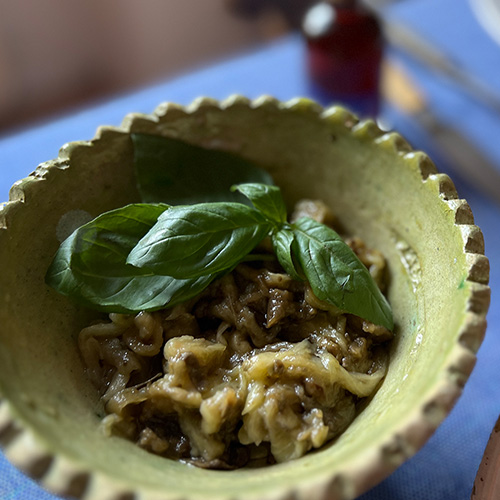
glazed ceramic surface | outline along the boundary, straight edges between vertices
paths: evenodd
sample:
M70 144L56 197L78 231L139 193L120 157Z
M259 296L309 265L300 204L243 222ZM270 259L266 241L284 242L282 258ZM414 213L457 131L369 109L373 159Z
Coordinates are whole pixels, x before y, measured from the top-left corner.
M102 127L92 141L64 145L58 158L39 167L31 176L16 183L11 192L11 201L0 210L0 261L3 265L0 277L0 388L3 398L0 408L0 438L9 459L57 493L92 499L182 499L351 499L378 482L421 447L452 407L470 373L486 327L485 317L489 302L488 262L484 254L482 235L465 200L459 200L450 178L439 173L425 154L413 151L398 134L381 132L373 122L360 122L343 108L324 109L306 99L280 103L268 97L251 102L240 96L220 103L204 98L185 108L170 104L161 105L153 115L129 115L120 128ZM235 152L264 166L271 174L290 204L304 197L322 199L335 211L348 234L357 235L386 255L390 272L389 298L397 327L388 374L375 396L338 440L298 460L265 468L224 471L204 470L155 456L118 437L104 437L98 426L103 413L96 392L86 377L76 347L76 335L95 313L78 307L45 285L44 274L60 242L73 228L105 211L139 200L133 174L131 131L175 137L201 146Z

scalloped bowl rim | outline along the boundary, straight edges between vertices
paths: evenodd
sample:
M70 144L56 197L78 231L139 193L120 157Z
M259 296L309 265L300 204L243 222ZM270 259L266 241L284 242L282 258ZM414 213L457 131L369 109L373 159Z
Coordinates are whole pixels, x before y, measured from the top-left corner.
M348 499L360 494L383 479L421 447L449 412L459 396L475 362L475 354L483 338L486 327L486 313L489 305L488 262L485 256L481 230L474 225L470 209L464 200L460 200L451 181L446 175L438 173L430 160L423 154L413 151L399 134L382 132L371 120L359 122L356 117L341 107L336 106L324 109L315 102L301 98L281 102L269 96L262 96L252 101L237 95L220 102L209 98L200 98L184 107L171 103L160 104L151 115L128 114L120 127L100 127L94 139L118 132L128 133L136 121L158 121L172 113L194 114L207 109L230 109L237 106L255 109L276 109L315 115L318 120L340 120L352 135L362 130L379 148L389 148L406 161L418 162L423 184L431 179L439 191L437 195L453 213L462 233L468 268L468 281L471 285L469 301L475 305L469 312L455 347L448 355L441 378L430 393L426 394L416 409L375 448L369 447L334 473L325 472L320 479L291 486L285 485L270 493L266 498L277 500L292 498L329 498ZM49 444L33 429L27 427L9 401L3 398L0 402L0 441L8 458L17 466L42 483L48 489L60 494L72 494L87 500L107 499L116 500L139 498L143 499L180 498L165 492L154 491L142 486L134 487L91 468L72 458L53 453ZM15 183L11 191L10 200L1 207L0 214L5 221L10 212L16 211L25 201L24 189L27 183L43 180L50 169L64 167L72 149L89 142L81 141L63 146L58 158L40 165L36 171L25 179ZM220 498L258 498L251 492L241 491L237 496L223 494Z

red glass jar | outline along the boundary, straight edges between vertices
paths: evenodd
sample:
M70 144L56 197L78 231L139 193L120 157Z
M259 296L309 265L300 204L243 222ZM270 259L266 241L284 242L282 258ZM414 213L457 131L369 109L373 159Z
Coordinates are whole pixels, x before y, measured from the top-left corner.
M346 105L361 116L376 116L379 108L379 85L380 69L384 43L380 22L375 14L356 0L332 0L319 3L307 11L303 23L303 31L307 44L307 68L313 97L325 104L338 103Z

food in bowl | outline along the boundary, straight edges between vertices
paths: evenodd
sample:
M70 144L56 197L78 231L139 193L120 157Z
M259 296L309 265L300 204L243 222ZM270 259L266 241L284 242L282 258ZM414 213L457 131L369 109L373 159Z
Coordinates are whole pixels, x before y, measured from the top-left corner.
M128 437L148 451L208 468L238 468L249 464L282 462L299 457L339 435L354 418L359 401L372 396L386 372L389 342L392 338L393 318L383 292L386 264L381 253L368 249L361 240L351 238L347 244L327 222L336 219L323 202L299 201L289 221L279 187L261 183L234 184L231 191L241 193L253 206L231 201L168 205L163 193L156 193L153 204L134 204L105 213L74 231L60 247L47 274L47 283L64 294L109 313L109 320L83 328L78 343L90 377L99 389L108 415L103 421L107 431ZM135 155L139 192L148 191L141 184L146 169L151 185L164 185L178 168L175 162L188 163L194 154L203 166L215 153L170 139L135 136ZM226 167L217 166L216 174L225 180L235 171L229 159ZM164 168L155 168L143 159L149 157L166 159ZM169 151L184 151L172 161ZM193 188L190 199L195 200L201 195ZM153 142L157 151L142 150ZM251 173L259 173L259 166L252 166ZM114 288L102 287L103 279ZM97 286L90 280L99 275ZM226 153L216 152L219 161Z
M202 98L186 108L168 102L150 115L129 115L120 127L102 127L93 140L65 145L56 159L40 166L33 175L15 184L1 214L0 261L7 262L0 275L3 299L0 303L0 383L1 399L0 438L7 457L54 493L86 499L158 498L276 500L290 497L352 499L379 482L421 447L451 409L471 371L485 330L489 296L488 267L482 236L465 201L459 199L451 179L438 172L427 155L413 150L398 134L382 132L373 122L360 120L339 106L325 109L303 98L283 103L267 97L251 101L239 96L220 102ZM105 414L99 397L85 372L77 345L78 332L102 315L53 291L44 281L44 275L69 225L140 201L133 164L133 135L139 133L179 139L194 145L230 152L263 166L281 190L289 211L302 198L323 200L338 216L342 234L359 234L368 247L382 252L387 264L387 295L396 323L386 375L370 401L335 441L299 458L257 470L247 467L229 471L207 470L152 454L118 436L103 437L100 423ZM264 182L255 178L244 182Z

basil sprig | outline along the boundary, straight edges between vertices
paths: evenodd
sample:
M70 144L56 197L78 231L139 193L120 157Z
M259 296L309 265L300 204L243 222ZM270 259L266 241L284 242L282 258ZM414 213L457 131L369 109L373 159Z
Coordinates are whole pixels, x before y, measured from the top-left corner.
M270 237L277 259L285 270L295 279L307 280L316 296L344 311L388 328L393 329L392 312L387 301L376 285L368 270L349 247L334 230L309 218L303 218L292 224L287 222L285 204L278 187L257 183L246 183L232 187L252 201L253 207L233 202L215 202L171 207L163 204L135 204L108 212L79 228L61 245L47 274L46 282L60 292L96 309L108 312L136 312L142 310L153 310L177 304L199 294L211 281L233 269L266 237Z

